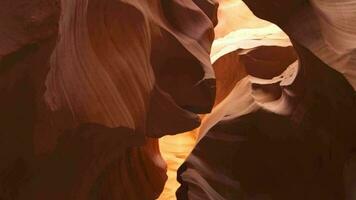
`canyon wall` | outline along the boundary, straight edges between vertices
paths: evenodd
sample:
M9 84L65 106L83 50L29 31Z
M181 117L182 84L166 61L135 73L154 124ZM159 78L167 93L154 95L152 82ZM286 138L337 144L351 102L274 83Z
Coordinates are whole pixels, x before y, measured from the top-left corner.
M158 138L167 134L174 134L193 129L200 125L200 119L197 114L210 112L215 96L215 79L209 56L212 42L214 38L213 26L216 21L216 11L217 5L209 1L199 1L195 3L189 0L160 1L134 0L85 0L73 1L69 0L53 1L44 0L28 1L1 1L0 62L1 111L0 115L1 153L0 176L0 199L46 199L156 199L162 191L166 178L166 165L159 152Z

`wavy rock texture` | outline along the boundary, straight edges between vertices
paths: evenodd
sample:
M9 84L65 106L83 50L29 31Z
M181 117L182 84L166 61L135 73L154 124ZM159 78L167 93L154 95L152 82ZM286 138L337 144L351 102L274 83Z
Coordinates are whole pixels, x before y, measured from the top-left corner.
M159 152L158 141L149 137L157 138L167 134L173 134L190 130L200 125L200 118L195 114L209 112L214 102L215 92L215 79L209 56L211 44L214 37L213 27L216 5L212 2L181 0L168 1L124 0L90 0L50 2L45 0L28 2L22 1L5 1L0 3L2 12L0 41L4 41L0 51L2 93L1 132L3 139L0 174L0 199L14 199L155 199L161 194L166 178L166 166Z
M212 56L217 79L217 103L212 112L203 119L199 132L200 138L192 153L178 171L178 179L182 184L177 193L178 199L260 199L264 200L293 199L354 199L353 163L350 159L356 144L354 127L356 111L355 93L351 85L354 80L351 73L346 73L336 66L331 64L344 59L344 55L329 52L316 41L320 41L312 31L319 28L318 24L309 24L309 15L313 15L314 10L305 11L308 1L261 1L244 1L257 16L280 26L291 37L295 51L280 37L272 42L269 37L256 37L257 33L244 43L240 41L241 35L226 41L228 34L221 31L220 45ZM326 13L330 11L320 9L335 4L337 1L328 1L314 7ZM352 21L352 16L349 15L341 20L334 20L335 26ZM239 7L240 1L226 1L227 7ZM344 62L342 66L352 71L351 66ZM327 26L320 29L317 35L329 30L324 30ZM318 17L334 17L330 14ZM341 13L341 5L336 10ZM341 1L346 5L350 1ZM297 53L299 60L295 62ZM227 71L234 73L226 75ZM344 184L348 190L346 194ZM306 32L310 35L301 34Z
M198 140L196 147L179 170L177 178L182 185L177 193L177 199L187 199L310 200L321 199L326 200L355 199L355 162L354 153L356 142L354 127L356 111L355 94L356 83L355 58L355 2L351 0L291 0L219 0L219 11L215 0L32 0L3 0L0 4L0 181L0 200L28 200L149 199L159 198L167 179L166 164L160 154L158 138L192 130L201 124L197 134L188 133L178 140L161 140L161 150L168 161L168 175L172 175L194 145L194 140ZM178 185L170 177L167 189L160 198L173 199L172 193ZM184 148L169 149L180 141L188 142ZM209 113L215 104L214 110L201 120L197 114ZM211 44L214 38L213 25L217 36L211 51Z

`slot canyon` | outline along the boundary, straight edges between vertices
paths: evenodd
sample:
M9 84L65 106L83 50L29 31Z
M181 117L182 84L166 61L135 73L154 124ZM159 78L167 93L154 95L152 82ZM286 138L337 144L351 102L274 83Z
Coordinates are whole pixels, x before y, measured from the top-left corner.
M0 0L0 200L280 200L356 200L356 38L356 0Z

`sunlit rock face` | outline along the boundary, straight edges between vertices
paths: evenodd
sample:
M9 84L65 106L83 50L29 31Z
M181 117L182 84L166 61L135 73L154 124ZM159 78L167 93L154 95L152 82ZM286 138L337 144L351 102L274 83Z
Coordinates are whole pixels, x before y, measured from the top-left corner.
M218 15L218 24L215 28L215 32L216 38L220 38L225 36L232 32L237 30L268 26L272 24L267 21L262 20L254 16L250 9L246 5L242 0L218 0L219 4Z
M315 34L327 34L324 26L318 30L320 18L334 16L319 7L336 4L334 0L322 5L314 5L307 10L308 1L244 1L254 14L263 19L275 23L284 30L292 40L294 51L289 41L284 41L281 33L278 38L276 32L265 32L268 37L258 36L256 27L245 41L241 43L241 37L227 37L229 31L222 33L220 45L213 49L212 53L217 80L217 101L213 111L204 118L200 127L198 143L191 154L178 171L178 179L182 185L177 192L177 199L260 199L264 200L303 199L324 199L328 200L347 199L354 199L354 164L350 161L356 144L354 127L356 112L356 105L353 86L352 69L349 65L353 59L345 59L345 54L329 51L339 45L335 44L325 49L326 41L333 41L324 37L317 38ZM309 24L308 17L316 14L315 8L324 13L315 18L317 24ZM337 27L352 20L352 15L346 19L333 21ZM226 1L226 4L237 6L240 1ZM274 40L270 40L270 35L274 35ZM349 71L342 71L340 67L343 67ZM236 32L246 30L237 28ZM341 5L336 11L341 12ZM230 71L234 74L225 74ZM322 2L312 1L316 4ZM347 54L351 56L350 50Z
M4 1L0 3L2 11L0 41L4 44L0 48L1 77L2 105L0 131L2 135L2 162L0 166L0 198L5 200L10 199L59 199L156 199L162 191L166 178L166 165L161 156L159 151L157 138L167 134L174 134L194 129L200 125L200 119L197 114L209 112L214 103L215 93L215 79L209 56L212 42L214 38L213 26L216 21L216 3L208 1L195 3L189 0L177 1L115 0L82 0L78 1L64 0L51 2L44 1Z
M263 46L274 47L272 46L285 47L291 47L292 45L287 35L277 26L267 21L262 20L253 15L251 11L243 1L239 0L221 0L219 3L218 16L219 22L215 29L216 37L213 44L211 55L211 59L217 79L217 91L216 104L222 101L230 92L237 82L246 76L245 67L242 67L241 56L247 53L251 50L257 47ZM262 51L266 54L265 59L277 60L273 63L277 64L279 57L272 57L267 55L268 51ZM283 49L281 48L269 48L269 51L273 51L273 49Z
M355 89L355 64L355 29L353 25L355 20L355 16L354 12L349 10L355 10L355 2L351 0L339 1L334 0L322 1L295 0L291 1L259 1L248 0L243 1L248 5L255 15L261 18L275 23L279 26L293 39L311 51L318 57L331 67L343 74Z

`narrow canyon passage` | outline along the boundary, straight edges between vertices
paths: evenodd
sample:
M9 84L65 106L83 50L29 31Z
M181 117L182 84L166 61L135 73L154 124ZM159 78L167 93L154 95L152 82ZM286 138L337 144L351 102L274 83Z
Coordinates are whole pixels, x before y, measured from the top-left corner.
M280 46L287 46L291 45L288 37L276 26L271 23L258 18L254 15L242 0L219 0L218 17L218 23L215 29L215 36L210 57L217 77L217 87L218 87L216 104L220 103L221 100L226 97L236 82L235 78L245 76L245 71L236 70L239 57L219 59L232 52L239 49L250 49L264 45L271 46L275 45ZM198 138L198 129L192 131L172 136L166 136L159 139L160 149L163 159L167 162L167 170L168 179L165 185L164 190L158 200L176 200L176 191L180 185L177 180L177 170L184 162L195 146Z
M176 199L175 193L179 186L179 184L177 181L177 170L183 163L189 154L193 149L196 143L197 138L197 134L196 130L189 132L180 134L172 136L166 136L160 139L159 143L160 145L160 150L163 158L167 163L167 171L168 179L165 185L164 191L158 199L159 200L172 200Z
M0 200L280 200L356 200L356 0L30 0L0 0Z

